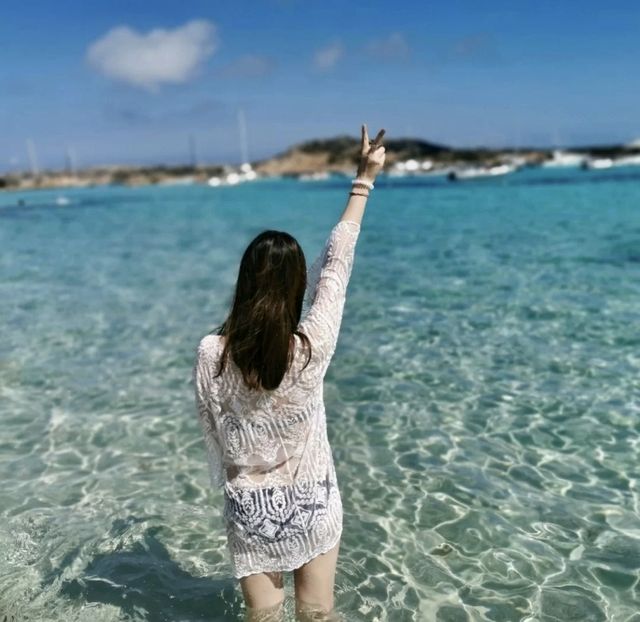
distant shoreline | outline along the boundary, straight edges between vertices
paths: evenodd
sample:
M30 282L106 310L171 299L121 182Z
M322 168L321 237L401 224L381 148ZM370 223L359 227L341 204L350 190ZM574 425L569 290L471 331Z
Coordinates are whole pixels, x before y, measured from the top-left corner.
M77 188L110 185L134 187L152 185L205 184L213 177L225 175L237 171L240 167L225 165L182 166L132 166L114 165L88 168L76 171L43 170L36 175L26 172L0 174L0 190L13 191L17 190ZM293 146L283 152L266 159L251 162L249 167L260 177L297 176L331 173L354 174L358 159L358 140L348 136L339 136L334 138L310 140ZM512 149L459 149L416 139L386 140L386 170L391 170L397 163L413 159L430 162L434 170L459 166L494 166L516 158L525 166L537 166L550 159L555 149L516 148ZM630 145L612 145L594 146L570 149L571 153L581 154L588 158L616 158L640 153L640 145L634 143Z

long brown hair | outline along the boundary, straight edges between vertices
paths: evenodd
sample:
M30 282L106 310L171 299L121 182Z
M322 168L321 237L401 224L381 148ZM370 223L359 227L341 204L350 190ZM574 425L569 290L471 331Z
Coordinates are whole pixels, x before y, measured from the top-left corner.
M217 330L217 334L226 336L217 377L224 370L229 354L242 373L245 384L250 388L272 390L278 387L292 362L295 351L295 334L301 338L308 351L305 368L311 359L311 345L307 336L297 329L300 320L307 279L305 256L297 240L288 233L274 230L266 230L255 237L247 247L241 259L235 293L231 310L226 320Z

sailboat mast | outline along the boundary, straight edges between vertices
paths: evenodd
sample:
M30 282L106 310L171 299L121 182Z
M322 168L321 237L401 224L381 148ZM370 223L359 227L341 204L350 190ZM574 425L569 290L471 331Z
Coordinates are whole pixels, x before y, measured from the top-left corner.
M245 164L249 162L248 157L247 135L246 122L244 112L241 108L238 111L238 125L240 138L241 160L241 164Z
M38 163L36 150L34 142L31 138L26 140L26 145L32 176L37 177L39 173Z

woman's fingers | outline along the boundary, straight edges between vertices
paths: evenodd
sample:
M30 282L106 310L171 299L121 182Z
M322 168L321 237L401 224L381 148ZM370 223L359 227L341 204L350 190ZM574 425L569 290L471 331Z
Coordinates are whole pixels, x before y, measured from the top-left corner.
M376 136L372 141L369 140L367 127L366 124L362 124L361 129L361 146L364 151L372 150L377 148L381 146L382 140L386 131L384 128L379 131Z
M366 124L363 124L361 129L362 137L361 147L362 153L366 153L368 149L369 142L367 129Z
M381 142L386 130L385 129L381 129L376 136L372 142L376 147L376 148L381 145Z
M373 175L383 168L385 158L385 147L381 144L386 130L380 129L373 141L369 140L367 128L366 124L362 124L361 130L362 134L361 155L362 155L361 164L362 170L370 171ZM360 173L361 168L357 169Z
M376 136L374 140L369 142L369 149L368 154L372 154L383 145L379 144L380 143L385 132L385 130L381 129Z

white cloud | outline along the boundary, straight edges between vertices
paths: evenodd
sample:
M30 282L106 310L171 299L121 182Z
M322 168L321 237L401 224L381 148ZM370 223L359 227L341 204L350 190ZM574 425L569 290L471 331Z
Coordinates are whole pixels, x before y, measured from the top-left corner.
M162 83L182 83L193 77L201 65L217 48L216 28L214 24L206 20L194 20L174 29L155 29L146 33L139 33L126 26L115 27L92 44L87 51L87 60L98 71L115 80L151 90L156 90Z
M386 60L398 60L406 58L409 54L409 46L404 36L398 32L394 32L384 38L371 41L367 46L367 52L371 55L378 58Z
M315 52L313 61L316 68L321 71L330 71L344 55L344 47L339 41L335 41L320 49Z

